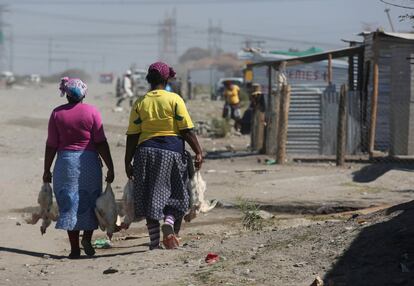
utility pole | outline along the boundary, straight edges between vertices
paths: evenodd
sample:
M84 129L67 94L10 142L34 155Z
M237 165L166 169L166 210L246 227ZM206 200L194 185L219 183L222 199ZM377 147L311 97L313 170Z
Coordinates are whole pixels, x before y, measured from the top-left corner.
M177 32L176 11L174 7L171 16L167 13L164 20L160 25L159 30L159 59L166 62L171 65L176 64L177 60Z
M53 39L50 37L49 36L48 43L48 72L49 76L51 74L52 64L52 53L53 43Z
M0 4L0 71L4 70L6 68L5 61L6 57L6 53L4 41L5 40L4 29L6 24L4 22L4 13L7 12L8 12L7 7L6 5L2 4Z
M391 9L387 8L383 11L387 14L387 16L391 29L392 32L395 32L394 26L390 15L390 10Z
M10 31L9 48L9 69L12 73L14 70L14 33L13 28L14 27L10 26Z
M221 24L220 24L216 26L213 25L211 19L209 20L208 35L208 49L213 57L214 57L218 56L221 51L221 43L222 43L221 39L222 35L222 31Z

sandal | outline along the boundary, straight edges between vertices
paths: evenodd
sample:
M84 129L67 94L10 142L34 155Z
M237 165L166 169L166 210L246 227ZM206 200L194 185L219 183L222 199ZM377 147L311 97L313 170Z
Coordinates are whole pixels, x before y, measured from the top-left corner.
M95 254L95 250L92 245L91 242L92 241L82 240L81 239L81 243L83 247L85 254L89 256L94 256Z
M179 247L179 242L174 232L174 230L173 225L167 224L163 224L161 228L163 235L163 243L166 249L175 249Z

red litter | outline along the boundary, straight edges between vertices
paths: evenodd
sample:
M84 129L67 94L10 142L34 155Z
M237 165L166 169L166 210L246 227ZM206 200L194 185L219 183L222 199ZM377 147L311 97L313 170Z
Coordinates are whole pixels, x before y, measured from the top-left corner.
M208 253L205 259L205 262L209 264L215 263L216 262L220 260L220 256L218 254L212 253Z

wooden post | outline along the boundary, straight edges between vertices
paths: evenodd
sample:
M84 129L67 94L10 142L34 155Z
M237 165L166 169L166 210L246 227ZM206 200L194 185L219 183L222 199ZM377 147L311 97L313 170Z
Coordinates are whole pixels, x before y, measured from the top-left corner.
M268 91L267 114L267 123L266 128L265 151L266 155L275 155L276 151L277 131L277 112L278 108L277 103L277 96L272 92L273 82L272 78L273 76L272 70L272 66L268 66Z
M354 57L353 55L348 57L348 86L350 91L354 91L355 89L355 77L354 70L355 72L354 61Z
M281 91L280 108L278 132L277 155L276 159L278 164L284 164L286 161L286 147L287 143L288 123L288 117L290 105L290 97L291 89L290 85L283 85Z
M263 152L264 134L264 128L265 118L264 114L260 109L259 107L255 107L253 111L252 119L251 140L251 146L252 150L256 151Z
M337 141L336 164L338 166L343 166L345 162L346 147L347 133L347 89L346 85L342 85L340 92L340 97L338 113L337 137Z
M332 83L333 76L332 63L332 56L330 53L328 56L328 84L331 85Z
M369 140L369 144L368 148L370 157L374 156L375 147L376 127L377 120L378 102L378 95L379 75L378 54L377 39L374 34L374 48L373 71L373 87L371 101L371 114L370 119Z

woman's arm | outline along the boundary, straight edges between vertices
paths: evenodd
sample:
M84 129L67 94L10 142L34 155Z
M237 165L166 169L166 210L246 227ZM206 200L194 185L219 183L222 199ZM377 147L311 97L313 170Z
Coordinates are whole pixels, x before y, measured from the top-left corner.
M96 148L99 154L105 163L108 169L106 178L106 182L111 183L114 181L114 177L115 177L114 173L114 169L113 162L108 142L105 139L105 141L98 143L96 143Z
M132 162L139 139L139 134L130 134L132 135L127 135L127 139L125 153L125 168L126 174L129 179L133 178Z
M190 146L194 152L196 156L195 157L195 167L198 171L201 167L203 162L202 150L197 138L194 132L190 129L185 129L180 131L180 133L183 138Z
M51 183L52 179L52 175L50 170L57 151L57 148L51 147L47 145L46 144L45 150L44 161L44 165L43 182L46 183Z

